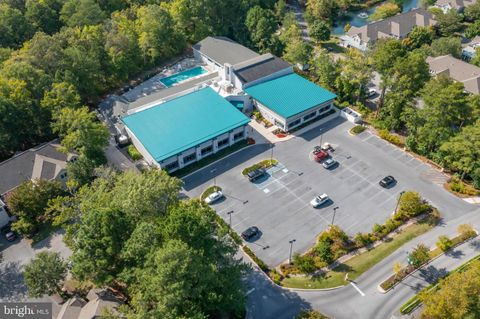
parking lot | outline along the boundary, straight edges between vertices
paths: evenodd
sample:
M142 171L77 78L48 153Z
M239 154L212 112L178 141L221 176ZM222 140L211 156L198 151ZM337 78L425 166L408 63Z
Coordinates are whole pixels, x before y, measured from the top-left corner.
M204 189L213 183L213 171L217 173L215 181L222 188L226 198L211 206L239 233L251 226L257 226L261 232L257 239L247 244L258 256L273 267L288 260L290 247L289 240L296 239L293 248L294 252L304 252L315 243L316 237L332 223L334 207L338 207L334 222L351 235L360 232L370 231L374 223L383 223L394 210L400 192L406 190L416 190L441 210L443 215L448 219L467 211L473 210L474 206L466 203L445 191L441 186L445 179L444 175L395 147L366 131L358 136L350 136L347 131L352 125L339 118L288 141L277 143L273 149L273 157L279 161L277 167L269 169L267 177L252 184L241 174L242 169L264 159L271 158L272 150L267 150L248 159L243 163L232 163L234 159L225 159L197 173L185 178L185 190L190 197L199 196ZM310 153L314 146L320 144L321 140L333 144L334 150L329 154L340 163L337 167L327 170L311 159ZM326 192L331 200L318 208L313 208L309 203L315 196ZM388 175L393 175L399 182L387 190L378 185L379 180Z

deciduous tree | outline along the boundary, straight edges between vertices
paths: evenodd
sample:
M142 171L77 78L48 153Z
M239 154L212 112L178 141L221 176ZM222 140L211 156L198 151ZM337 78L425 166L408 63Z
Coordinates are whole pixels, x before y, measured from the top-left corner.
M62 285L67 273L66 263L57 252L44 251L37 254L25 267L24 276L28 289L29 296L36 298L42 297L45 295L51 295L56 293L60 294Z

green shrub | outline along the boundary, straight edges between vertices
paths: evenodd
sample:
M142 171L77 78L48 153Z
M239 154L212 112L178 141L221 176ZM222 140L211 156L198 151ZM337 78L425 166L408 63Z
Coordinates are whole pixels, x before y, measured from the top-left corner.
M295 319L328 319L328 318L319 312L315 310L302 310L297 316Z
M409 254L409 260L412 266L416 268L420 267L422 265L430 259L429 250L424 244L418 244L416 248Z
M358 125L354 126L354 127L350 129L350 132L355 135L362 133L364 130L365 132L366 127L361 125Z
M333 255L331 247L331 242L330 240L326 240L324 241L319 241L315 247L314 248L314 253L319 257L322 262L329 264L333 261Z
M478 194L479 192L472 186L461 181L459 177L455 175L452 178L448 184L450 188L452 191L463 195L474 196Z
M130 144L127 148L127 152L132 159L136 161L137 160L141 159L143 157L139 151L137 150L133 144Z
M250 172L260 168L264 168L266 169L278 164L278 161L275 159L266 159L268 160L264 160L258 163L246 168L242 171L242 175L246 175Z
M460 235L462 241L464 241L477 235L476 231L473 228L470 224L462 224L458 226L457 230Z
M360 248L368 245L372 243L373 243L372 236L371 237L369 233L365 234L360 232L356 234L354 239L357 247Z
M402 224L397 221L391 220L393 219L388 219L385 224L385 231L387 234L393 231L399 227Z
M398 209L397 213L403 214L409 217L409 218L417 216L428 211L430 207L421 197L417 192L409 191L403 193L399 201Z
M395 135L389 133L388 130L382 129L378 131L378 135L383 139L391 143L399 146L403 146L403 144L399 136Z
M251 249L247 246L243 246L243 250L247 255L251 257L251 258L260 268L260 269L266 273L268 273L270 269L269 269L268 265L264 263L261 259L257 257Z
M316 270L315 263L313 256L312 256L308 254L301 256L300 254L296 253L293 257L293 262L296 267L303 273L308 274L312 273Z
M268 274L272 281L278 285L280 285L283 278L281 274L276 271L276 269L272 269Z
M439 236L438 240L436 243L437 247L443 251L444 252L450 249L453 245L453 241L446 236L442 235L440 236Z

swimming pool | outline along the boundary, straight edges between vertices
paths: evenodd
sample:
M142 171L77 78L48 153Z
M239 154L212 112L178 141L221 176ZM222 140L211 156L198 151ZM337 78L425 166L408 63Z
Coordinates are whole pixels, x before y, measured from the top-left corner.
M190 78L198 76L202 74L207 73L207 70L200 66L198 66L172 75L161 79L159 81L167 87L170 87L174 85L184 81Z

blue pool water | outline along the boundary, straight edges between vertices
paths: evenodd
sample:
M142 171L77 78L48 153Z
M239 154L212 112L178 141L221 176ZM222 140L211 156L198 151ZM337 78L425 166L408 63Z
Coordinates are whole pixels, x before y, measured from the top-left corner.
M165 85L166 87L170 87L174 85L184 81L190 78L198 76L202 74L207 73L207 70L206 70L200 66L198 66L172 75L161 79L159 81Z
M344 28L347 23L351 25L351 26L360 27L369 23L369 19L357 17L360 12L366 12L369 16L375 11L377 6L378 6L384 3L380 3L380 4L371 8L367 10L359 11L349 11L337 19L334 23L332 34L341 35L345 33ZM404 0L403 5L402 12L407 12L414 8L418 7L419 0Z

